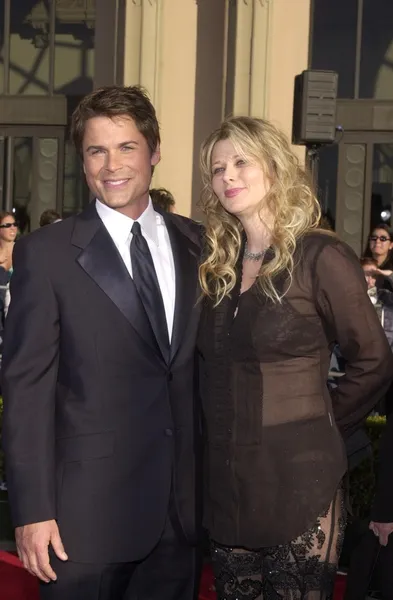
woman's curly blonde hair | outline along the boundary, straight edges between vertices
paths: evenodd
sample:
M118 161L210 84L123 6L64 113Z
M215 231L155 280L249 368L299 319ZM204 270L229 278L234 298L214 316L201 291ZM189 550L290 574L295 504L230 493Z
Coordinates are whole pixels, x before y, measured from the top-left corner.
M248 117L232 117L222 123L220 127L209 136L201 148L200 162L203 184L200 206L206 217L206 258L200 267L199 276L203 294L211 298L216 306L231 292L236 282L236 266L242 242L242 226L239 220L223 208L212 188L212 154L215 144L222 140L231 140L237 153L253 163L260 165L271 184L269 191L261 201L261 214L267 210L272 219L271 236L271 246L274 252L274 258L261 267L258 283L262 292L275 302L280 302L284 294L276 289L275 281L278 274L287 273L290 283L294 266L293 256L298 239L307 232L318 227L321 215L319 202L314 194L309 180L292 150L285 135L270 122L260 119Z

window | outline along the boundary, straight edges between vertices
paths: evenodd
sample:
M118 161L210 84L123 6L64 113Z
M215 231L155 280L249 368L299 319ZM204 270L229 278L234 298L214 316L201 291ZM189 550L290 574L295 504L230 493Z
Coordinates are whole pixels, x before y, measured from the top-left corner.
M357 0L314 0L313 9L311 62L311 69L332 70L339 74L339 81L338 96L342 98L353 98L355 77L356 43L357 21Z
M0 77L0 92L14 95L25 94L37 96L61 93L68 96L86 94L93 89L95 17L95 0L78 0L78 2L66 2L59 0L0 0L0 30L3 38Z
M373 98L381 100L393 100L393 2L389 0L313 0L311 55L311 69L333 70L339 74L338 98Z
M360 72L359 98L374 98L380 100L393 100L393 2L384 0L363 0Z

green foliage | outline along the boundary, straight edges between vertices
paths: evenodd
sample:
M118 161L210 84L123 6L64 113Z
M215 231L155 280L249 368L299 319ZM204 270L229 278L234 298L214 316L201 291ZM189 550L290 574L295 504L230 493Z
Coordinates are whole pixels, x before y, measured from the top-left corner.
M350 477L350 498L352 511L355 518L362 519L367 519L373 499L375 489L376 477L376 472L379 454L379 441L386 424L386 417L374 416L368 418L366 422L366 429L372 445L373 452L373 456L366 459L351 472Z

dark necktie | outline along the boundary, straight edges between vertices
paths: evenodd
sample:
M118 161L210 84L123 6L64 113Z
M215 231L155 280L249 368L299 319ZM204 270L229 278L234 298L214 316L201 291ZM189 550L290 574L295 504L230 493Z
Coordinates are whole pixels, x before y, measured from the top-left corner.
M152 257L146 240L142 234L139 222L135 221L132 227L131 232L133 235L130 246L133 280L145 309L161 350L165 358L168 358L169 350L169 341L166 317L163 301Z

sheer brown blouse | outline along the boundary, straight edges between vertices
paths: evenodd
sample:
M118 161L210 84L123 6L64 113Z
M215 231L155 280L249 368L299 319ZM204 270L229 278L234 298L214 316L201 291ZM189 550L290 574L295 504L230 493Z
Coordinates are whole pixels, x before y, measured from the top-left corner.
M214 309L210 301L204 300L198 345L202 360L203 403L206 426L206 468L205 524L214 540L225 545L255 548L277 545L290 541L307 530L328 507L346 470L346 457L343 438L356 430L387 388L393 375L392 354L374 309L367 295L364 277L356 256L349 247L334 237L322 232L313 232L298 242L292 283L281 304L274 303L265 297L255 285L240 296L242 251L237 265L238 279L233 294ZM346 375L340 379L338 387L330 394L327 387L330 351L336 341L347 363ZM279 289L287 284L283 277L276 282Z

